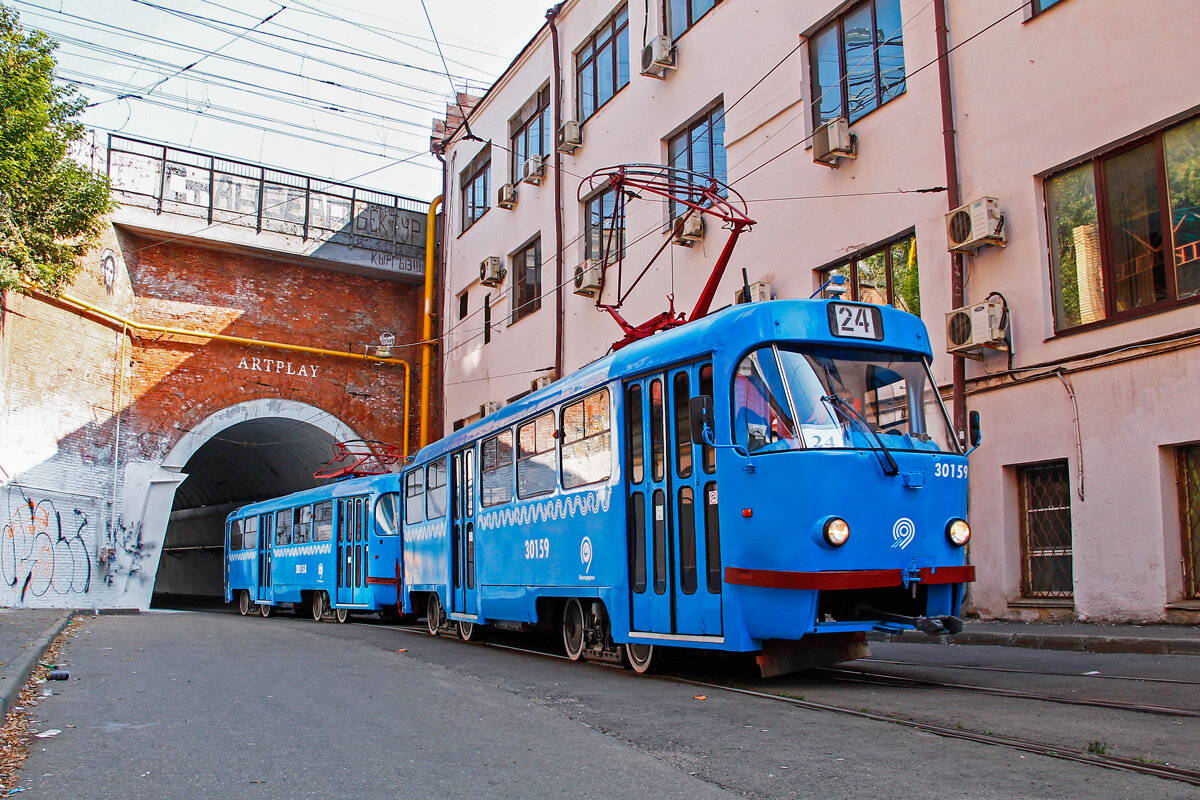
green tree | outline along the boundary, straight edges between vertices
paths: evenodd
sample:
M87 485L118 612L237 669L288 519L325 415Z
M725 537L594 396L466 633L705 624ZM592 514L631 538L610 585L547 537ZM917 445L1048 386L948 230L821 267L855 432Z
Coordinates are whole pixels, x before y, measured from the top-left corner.
M68 146L83 136L83 126L76 119L86 103L71 86L55 85L53 76L55 43L41 32L25 33L14 10L0 6L0 291L21 287L22 279L53 293L68 285L79 270L79 258L98 241L106 214L113 209L107 178L97 175L68 157Z

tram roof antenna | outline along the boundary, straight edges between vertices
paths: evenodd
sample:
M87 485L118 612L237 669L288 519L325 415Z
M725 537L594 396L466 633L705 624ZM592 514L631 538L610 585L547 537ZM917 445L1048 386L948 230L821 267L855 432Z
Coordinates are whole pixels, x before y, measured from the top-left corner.
M360 477L383 474L396 471L392 468L404 462L404 454L399 446L376 440L356 439L333 443L333 457L313 474L316 479L338 480L351 477Z
M739 236L757 223L749 217L746 201L736 190L710 176L690 170L658 164L638 164L634 163L600 168L581 181L578 196L581 202L596 189L615 189L621 202L614 204L613 217L622 212L625 198L649 199L643 195L654 195L668 200L685 210L672 221L672 237L666 240L626 290L621 291L621 274L623 270L624 247L611 260L606 252L602 261L600 290L596 295L596 307L608 313L622 329L624 337L612 345L615 350L659 332L702 318L708 313ZM638 325L627 322L618 312L624 301L679 232L688 214L692 212L715 217L730 230L730 234L690 314L676 313L671 300L668 310ZM604 303L608 267L616 263L618 285L616 302Z

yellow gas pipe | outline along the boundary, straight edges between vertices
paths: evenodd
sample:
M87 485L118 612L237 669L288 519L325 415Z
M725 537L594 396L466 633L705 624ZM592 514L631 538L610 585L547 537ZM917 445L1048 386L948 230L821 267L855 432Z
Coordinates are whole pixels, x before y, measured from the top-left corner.
M443 196L438 196L431 202L427 216L424 295L424 309L422 335L421 388L420 429L420 448L430 443L429 421L430 417L429 408L431 392L431 360L433 344L432 338L434 276L436 240L436 214L443 201Z

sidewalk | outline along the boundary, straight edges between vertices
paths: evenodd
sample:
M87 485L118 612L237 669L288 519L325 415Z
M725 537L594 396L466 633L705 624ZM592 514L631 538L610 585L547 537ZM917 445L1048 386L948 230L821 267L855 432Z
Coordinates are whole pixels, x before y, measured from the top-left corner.
M914 631L895 635L873 634L868 637L873 641L891 641L909 643L947 643L963 645L991 645L1101 653L1130 653L1200 655L1200 626L1176 625L1112 625L1085 623L1063 623L984 621L965 621L963 631L958 635L946 637L933 637Z
M58 634L65 628L74 612L70 610L56 609L18 609L0 608L0 721L17 704L21 690L36 666L41 655Z

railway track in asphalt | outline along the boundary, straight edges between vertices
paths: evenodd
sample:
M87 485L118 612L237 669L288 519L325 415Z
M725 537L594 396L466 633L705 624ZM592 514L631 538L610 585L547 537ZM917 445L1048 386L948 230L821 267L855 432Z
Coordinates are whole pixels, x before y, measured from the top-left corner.
M901 726L935 735L1111 769L1155 777L1200 786L1200 771L1166 764L1085 751L1044 741L1035 741L899 717L779 694L722 683L696 680L668 674L661 674L648 677L715 691L722 691L790 705L797 708ZM1159 714L1177 712L1179 716L1200 716L1195 710L1121 703L1113 701L1087 701L1003 690L985 691L985 693L1022 699L1049 702L1068 702L1075 705L1090 705L1117 710ZM533 648L525 648L497 642L473 640L471 644L567 661L564 655ZM910 679L919 684L928 684L934 688L987 690L991 687L971 687ZM384 626L390 629L425 636L431 636L424 627Z
M873 664L940 669L972 671L1027 675L1035 675L1041 677L1054 677L1085 678L1091 680L1111 680L1171 684L1200 686L1200 681L1165 678L1156 678L1143 676L1111 675L1094 672L1081 673L1075 672L1050 672L1012 668L969 665L945 664L941 663L884 659L869 657L856 660L855 664Z

